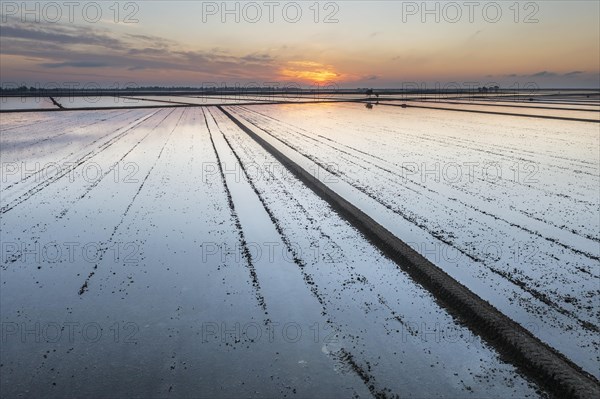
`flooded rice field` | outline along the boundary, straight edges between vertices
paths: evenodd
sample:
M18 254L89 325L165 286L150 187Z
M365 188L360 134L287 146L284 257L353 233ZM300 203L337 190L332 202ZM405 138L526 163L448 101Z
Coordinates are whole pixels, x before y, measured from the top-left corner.
M2 113L0 144L2 167L0 200L2 255L0 282L2 336L1 383L7 396L86 396L107 388L117 396L166 397L538 397L547 395L546 389L504 349L455 312L452 303L411 276L412 261L389 257L376 241L302 180L274 151L279 152L329 190L347 201L448 276L517 324L592 381L600 377L599 300L600 229L598 104L518 105L428 101L403 101L382 98L370 107L341 97L331 104L260 104L273 98L223 100L180 96L130 98L101 98L93 111ZM13 98L2 109L55 107L45 100L28 107ZM66 108L82 105L54 99Z

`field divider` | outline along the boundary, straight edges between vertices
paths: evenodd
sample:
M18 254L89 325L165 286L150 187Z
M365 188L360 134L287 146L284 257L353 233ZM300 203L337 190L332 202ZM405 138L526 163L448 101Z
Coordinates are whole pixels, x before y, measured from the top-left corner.
M120 106L93 107L49 108L15 109L0 109L0 113L17 113L40 112L58 112L81 111L123 110L134 109L150 109L196 107L214 107L235 105L239 106L258 105L299 104L297 105L308 104L331 103L363 103L363 98L358 98L354 99L329 99L309 101L295 101L291 100L269 101L256 101L242 102L234 104L229 103L213 104L206 104L184 103L162 100L154 100L146 99L145 101L161 102L165 104L140 105Z
M541 105L536 107L535 103L523 103L523 105L509 104L505 102L501 104L491 101L485 102L453 101L449 101L429 99L423 100L412 99L407 101L422 102L432 104L440 104L463 105L473 106L514 108L526 110L529 109L534 109L560 111L594 112L598 113L600 109L567 108L569 107L553 107ZM384 99L385 101L389 101L389 99Z
M503 359L512 363L544 389L558 397L595 398L600 397L600 382L564 356L534 336L527 330L494 307L436 266L365 213L326 185L300 166L269 142L256 133L222 107L218 106L219 110L260 145L317 195L330 204L335 211L363 234L376 247L392 260L415 281L431 293L441 305L498 351Z
M381 102L377 102L378 105L407 108L429 109L447 111L463 112L495 115L510 116L534 118L570 121L583 122L600 123L600 119L591 119L583 118L565 117L545 115L539 115L515 113L494 111L490 111L467 109L461 109L444 107L440 107L417 105L412 105L404 103L402 104L392 104ZM372 100L363 100L363 102L372 102Z
M151 99L143 97L136 97L120 96L116 98L120 98L141 101L147 101L161 103L184 105L192 106L198 104L190 103L191 102L174 101L170 99L171 97L168 97L169 99L159 100Z

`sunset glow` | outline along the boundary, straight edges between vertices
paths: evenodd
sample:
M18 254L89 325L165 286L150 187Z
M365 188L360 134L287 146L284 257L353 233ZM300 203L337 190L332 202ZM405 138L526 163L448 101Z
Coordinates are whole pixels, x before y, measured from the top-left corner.
M67 9L56 22L51 11L38 4L40 19L21 13L19 3L3 2L1 35L2 83L44 84L49 82L92 81L102 85L130 82L146 85L162 84L199 86L206 82L235 85L250 82L296 81L300 84L316 84L334 83L342 87L398 87L407 82L429 84L451 82L494 82L507 87L534 82L541 87L597 87L600 68L599 3L592 1L557 1L536 3L518 2L518 7L507 3L483 3L470 10L459 3L458 11L444 3L429 2L343 1L335 3L321 2L318 8L305 1L292 8L285 2L270 10L257 3L215 2L168 2L153 1L136 3L134 7L123 1L117 14L109 3L100 3L96 12L101 18L92 21L79 7L73 10L73 21L69 20ZM33 10L36 3L25 3Z
M280 70L281 77L286 80L297 81L305 83L316 83L339 82L344 82L345 78L342 74L336 72L332 66L320 64L315 62L305 61L290 61Z

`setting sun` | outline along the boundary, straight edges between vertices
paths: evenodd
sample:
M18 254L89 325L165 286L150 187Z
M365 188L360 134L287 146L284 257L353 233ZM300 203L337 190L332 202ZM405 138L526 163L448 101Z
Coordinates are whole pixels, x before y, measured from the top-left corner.
M280 75L285 79L290 79L297 80L308 83L323 83L344 80L342 75L334 70L332 66L310 61L290 61L280 71Z

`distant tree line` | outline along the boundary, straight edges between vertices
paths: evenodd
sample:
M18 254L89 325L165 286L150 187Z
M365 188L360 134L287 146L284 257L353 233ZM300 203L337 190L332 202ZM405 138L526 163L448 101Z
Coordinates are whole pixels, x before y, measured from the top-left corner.
M479 93L498 93L500 88L500 87L496 85L497 86L483 87L478 87L477 89Z

